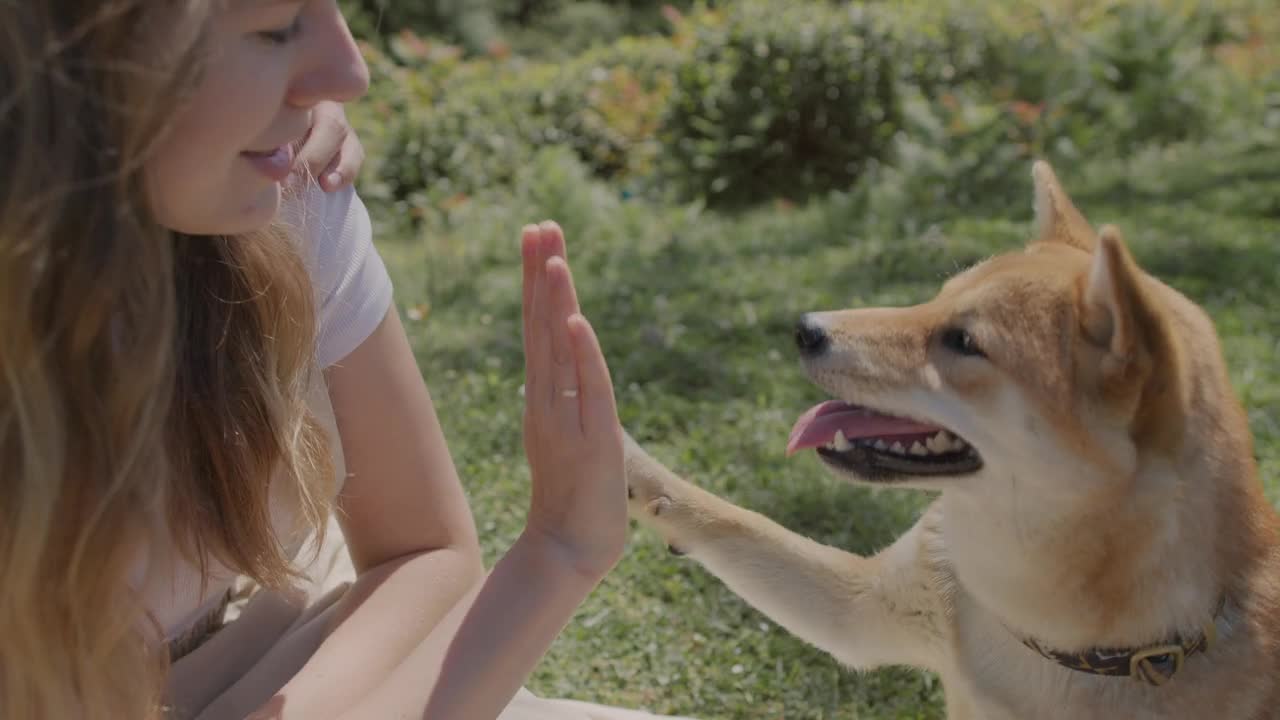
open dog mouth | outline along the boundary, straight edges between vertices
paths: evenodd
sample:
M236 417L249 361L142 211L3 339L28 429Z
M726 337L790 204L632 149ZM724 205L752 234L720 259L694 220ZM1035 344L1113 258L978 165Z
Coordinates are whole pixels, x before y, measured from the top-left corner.
M787 447L788 456L805 448L814 448L823 461L838 469L849 471L870 480L882 480L900 476L962 475L977 472L984 463L977 451L964 440L945 428L879 412L869 408L832 399L813 407L799 418L792 429Z

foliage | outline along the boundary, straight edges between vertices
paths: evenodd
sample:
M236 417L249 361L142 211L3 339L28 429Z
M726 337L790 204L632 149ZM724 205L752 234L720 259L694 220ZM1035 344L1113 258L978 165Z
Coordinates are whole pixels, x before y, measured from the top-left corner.
M1024 168L1035 157L1073 166L1094 158L1128 158L1176 145L1240 146L1244 137L1268 133L1279 121L1269 109L1265 78L1277 76L1280 63L1257 52L1259 32L1275 35L1280 26L1258 27L1262 14L1251 14L1248 1L1208 5L1169 0L1101 1L1069 4L987 3L908 4L893 16L894 32L902 44L904 90L902 131L896 136L890 162L874 164L855 192L860 224L888 222L903 232L921 232L942 214L960 208L991 213L1006 212L1029 187Z
M425 0L421 2L394 2L390 0L339 0L358 37L381 40L407 31L417 35L437 37L459 45L470 55L477 56L514 50L518 53L533 53L549 59L572 57L588 49L613 42L625 36L666 33L670 28L663 14L670 8L685 8L691 0L613 0L609 1L575 0Z
M677 72L675 89L661 132L669 180L690 195L704 195L715 204L743 205L774 197L800 198L853 184L868 162L882 156L898 123L899 113L892 41L876 14L860 6L841 7L819 2L778 3L765 0L748 0L692 18L693 52Z
M668 8L672 36L622 39L559 62L547 62L575 45L543 42L538 60L519 54L469 58L463 48L406 30L384 37L381 50L371 46L380 146L387 161L376 170L377 194L419 207L511 181L512 167L542 147L561 143L573 148L600 177L616 178L630 192L673 192L723 205L749 204L782 195L796 200L830 190L848 192L868 186L857 179L868 171L892 186L911 185L896 195L911 206L945 193L965 207L977 207L1017 192L1024 179L1017 169L1030 156L1070 162L1092 155L1128 155L1148 146L1226 136L1257 125L1266 101L1258 89L1280 64L1258 39L1276 28L1246 0L1208 6L1183 0L1091 1L1067 4L910 2L869 6L810 2L784 7L756 0L684 15ZM531 4L528 22L567 35L609 36L620 21L592 3L575 3L567 16L561 2Z
M386 196L420 207L510 182L515 171L541 147L560 144L571 148L601 177L646 173L656 150L653 137L670 85L670 73L679 59L679 51L668 42L627 38L614 45L584 54L567 64L518 64L499 60L470 63L432 91L428 105L387 102L386 153L376 173Z
M390 37L407 30L419 35L433 35L460 43L471 53L484 53L502 40L495 0L421 0L406 2L391 0L341 0L342 8L357 35L368 39Z
M1024 119L1034 135L1037 152L1062 152L1064 158L1089 153L1126 153L1145 145L1207 137L1219 121L1241 109L1231 106L1243 90L1240 76L1215 60L1216 53L1247 40L1256 31L1249 26L1249 2L1204 3L1193 0L1097 0L1079 3L996 3L962 4L954 0L938 5L917 5L897 16L896 28L911 58L906 79L931 98L938 99L958 89L982 89L990 101L1007 105Z

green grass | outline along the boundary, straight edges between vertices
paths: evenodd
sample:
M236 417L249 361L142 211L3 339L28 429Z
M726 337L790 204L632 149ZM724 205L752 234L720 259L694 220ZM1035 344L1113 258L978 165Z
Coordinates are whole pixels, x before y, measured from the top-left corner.
M838 197L799 208L770 207L732 216L701 212L697 206L661 207L621 199L610 186L591 181L565 153L545 152L510 192L478 198L417 230L407 230L390 209L374 207L380 247L392 273L419 361L435 399L482 535L487 562L492 563L521 531L528 495L528 474L521 450L521 357L518 228L525 222L553 217L564 225L582 305L598 330L613 373L623 422L651 451L697 483L821 541L859 552L873 552L910 525L925 499L912 493L854 487L831 480L810 455L783 458L784 439L795 416L824 396L801 375L791 344L792 323L805 310L914 302L929 298L946 275L983 257L1019 246L1032 230L1029 176L1022 211L997 216L943 211L938 227L915 237L878 229L858 202ZM535 692L708 718L941 718L941 689L933 677L900 668L854 674L769 622L694 563L671 557L651 533L634 527L626 557L584 605L528 683ZM1244 163L1216 160L1217 171L1193 151L1126 164L1099 162L1060 170L1092 221L1119 223L1141 263L1206 307L1218 323L1238 393L1249 406L1262 474L1273 502L1280 487L1280 298L1276 293L1280 230L1273 199L1278 177L1240 171Z

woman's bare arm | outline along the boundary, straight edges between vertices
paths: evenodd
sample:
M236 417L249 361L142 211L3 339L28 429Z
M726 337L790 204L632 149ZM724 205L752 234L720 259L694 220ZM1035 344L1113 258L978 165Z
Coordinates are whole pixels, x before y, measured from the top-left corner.
M526 531L482 581L472 520L435 414L394 310L370 339L330 374L330 390L350 473L340 503L343 527L359 576L340 603L288 637L204 715L209 718L262 718L340 718L405 717L492 720L506 706L581 602L621 555L627 526L621 436L608 371L592 329L578 313L559 228L527 228L524 239L526 367L525 444L534 484ZM289 677L275 694L260 690Z

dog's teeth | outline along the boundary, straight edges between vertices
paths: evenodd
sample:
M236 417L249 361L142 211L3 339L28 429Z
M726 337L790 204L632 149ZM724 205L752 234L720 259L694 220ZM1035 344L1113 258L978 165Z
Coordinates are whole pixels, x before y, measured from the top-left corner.
M906 451L904 447L901 442L894 442L890 447L891 452L899 454L904 454Z
M834 449L841 452L852 449L853 445L845 436L841 430L837 430L833 441Z
M949 442L943 439L944 431L936 434L928 438L926 442L927 448L932 454L941 454L945 452L949 449Z
M882 439L877 439L874 445L875 449L883 451L888 449L888 444Z
M929 454L929 452L921 442L917 441L913 443L910 449L910 454L918 456L923 456Z

